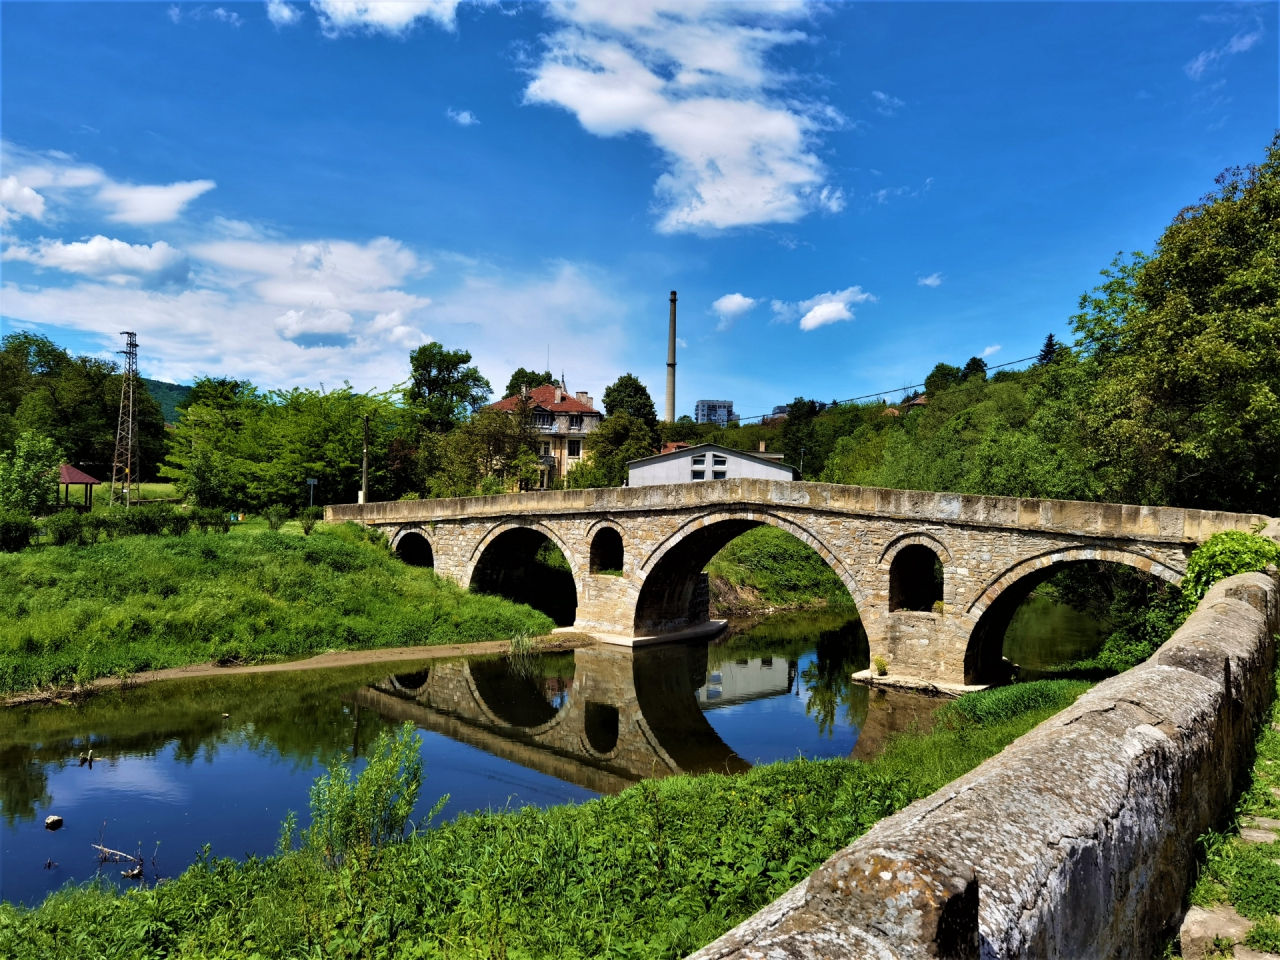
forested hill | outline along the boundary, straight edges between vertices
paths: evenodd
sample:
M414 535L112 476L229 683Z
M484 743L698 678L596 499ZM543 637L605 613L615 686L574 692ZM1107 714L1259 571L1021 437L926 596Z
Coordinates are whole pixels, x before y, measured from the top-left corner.
M179 417L177 407L185 401L192 391L193 387L145 378L140 378L160 407L165 422L169 424L177 424Z

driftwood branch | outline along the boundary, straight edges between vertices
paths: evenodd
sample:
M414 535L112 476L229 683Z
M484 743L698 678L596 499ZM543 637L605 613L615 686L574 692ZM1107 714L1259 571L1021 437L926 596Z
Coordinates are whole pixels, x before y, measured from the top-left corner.
M142 864L143 860L141 856L132 855L108 848L98 844L90 844L93 848L99 851L100 862L129 862Z

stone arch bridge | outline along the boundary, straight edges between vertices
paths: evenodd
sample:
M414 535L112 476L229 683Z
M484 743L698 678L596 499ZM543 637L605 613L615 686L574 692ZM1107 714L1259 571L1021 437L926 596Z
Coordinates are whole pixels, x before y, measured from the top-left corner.
M1280 523L1265 516L1177 508L961 495L814 483L741 479L661 486L559 491L455 499L384 502L326 507L327 520L353 520L385 531L393 548L408 560L429 565L465 588L518 581L545 539L556 543L569 563L576 599L575 629L608 640L636 643L690 634L709 622L704 566L728 541L763 523L788 531L813 548L844 582L861 615L873 655L885 658L891 673L951 684L992 682L1000 676L1003 633L1018 606L1036 586L1065 565L1090 559L1125 564L1177 584L1184 575L1188 553L1212 534L1225 530L1262 530L1280 537Z

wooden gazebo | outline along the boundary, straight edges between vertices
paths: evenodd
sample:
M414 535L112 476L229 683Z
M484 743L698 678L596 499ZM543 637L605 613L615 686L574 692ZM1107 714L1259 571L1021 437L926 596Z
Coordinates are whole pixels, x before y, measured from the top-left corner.
M71 485L83 485L83 509L88 510L92 509L93 493L92 488L102 482L74 467L63 463L60 467L60 483L63 488L63 495L62 500L65 505L71 506L69 491Z

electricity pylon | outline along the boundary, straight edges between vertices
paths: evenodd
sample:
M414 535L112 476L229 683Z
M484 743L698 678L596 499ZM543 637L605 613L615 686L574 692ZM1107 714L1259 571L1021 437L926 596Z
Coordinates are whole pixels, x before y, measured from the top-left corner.
M125 349L119 352L126 357L122 388L109 503L114 506L117 497L116 488L120 485L126 509L133 499L139 499L136 484L140 478L140 451L135 402L135 387L138 379L137 360L137 341L135 332L121 332L127 339Z

